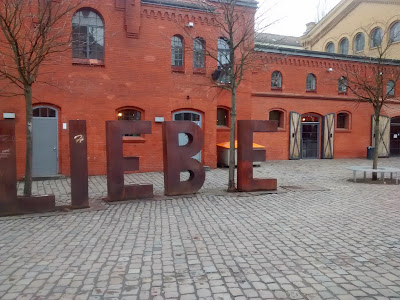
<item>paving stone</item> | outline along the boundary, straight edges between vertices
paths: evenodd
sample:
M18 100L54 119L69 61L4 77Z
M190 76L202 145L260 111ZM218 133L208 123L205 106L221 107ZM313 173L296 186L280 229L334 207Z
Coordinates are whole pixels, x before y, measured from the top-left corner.
M152 183L158 199L154 201L140 200L113 205L102 202L107 184L105 175L89 177L90 203L101 206L101 210L89 210L63 214L44 214L40 216L0 218L0 299L22 299L26 298L59 299L71 298L82 299L118 298L133 299L185 299L198 298L211 299L351 299L355 298L394 299L400 298L400 276L398 254L400 222L396 208L398 189L396 185L354 183L347 180L353 175L345 168L350 165L370 165L370 161L358 159L336 160L269 161L254 169L254 178L276 177L280 186L303 187L313 185L313 189L298 191L280 189L278 194L262 193L226 194L227 169L218 169L207 172L204 188L198 194L181 197L163 197L163 173L125 174L125 181L130 184ZM46 192L56 194L57 205L66 205L70 195L70 179L34 181L33 188L34 193ZM380 160L380 164L400 168L400 157ZM18 182L18 192L22 192L23 184Z

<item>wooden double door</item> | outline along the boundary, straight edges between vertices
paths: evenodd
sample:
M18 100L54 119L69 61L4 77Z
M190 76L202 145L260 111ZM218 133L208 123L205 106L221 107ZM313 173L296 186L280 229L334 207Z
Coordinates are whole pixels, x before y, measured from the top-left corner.
M293 160L298 159L316 159L320 158L327 159L332 159L334 156L334 141L335 119L335 115L333 112L322 117L310 114L302 115L296 112L290 112L290 126L289 155L289 159Z

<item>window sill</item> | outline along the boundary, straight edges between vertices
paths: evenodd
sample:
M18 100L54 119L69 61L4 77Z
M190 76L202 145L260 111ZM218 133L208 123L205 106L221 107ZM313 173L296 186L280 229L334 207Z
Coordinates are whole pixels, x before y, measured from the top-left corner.
M338 92L338 95L341 96L347 96L348 93L346 92Z
M271 87L271 91L280 91L281 93L282 89L281 87L280 87Z
M306 90L306 93L312 93L316 94L318 92L315 90Z
M276 131L281 132L286 132L286 129L284 128L278 127L278 130Z
M206 75L206 70L203 68L194 68L193 70L193 74L198 75Z
M171 66L171 71L175 73L185 73L184 67L182 66Z
M105 60L92 59L88 59L72 58L72 64L75 65L82 65L97 66L101 66L101 67L105 66L104 61Z
M122 139L123 139L123 143L145 143L145 138L138 136L137 137L131 136L123 136Z
M336 128L335 131L337 133L350 133L352 132L351 129L341 128Z
M217 130L220 131L230 131L230 127L221 125L217 125Z

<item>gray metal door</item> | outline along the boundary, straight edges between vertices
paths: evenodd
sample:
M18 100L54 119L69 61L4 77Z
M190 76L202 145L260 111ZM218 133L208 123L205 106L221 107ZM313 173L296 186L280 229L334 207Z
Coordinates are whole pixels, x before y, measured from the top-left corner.
M200 127L201 127L201 116L199 113L191 111L180 111L173 114L173 120L176 121L191 121L195 123ZM188 142L188 136L185 134L180 133L182 134L179 134L179 145L182 146L186 145ZM193 158L201 162L201 150L199 153L192 157Z
M36 107L33 112L33 177L52 176L58 174L58 121L57 112L55 109L48 107Z

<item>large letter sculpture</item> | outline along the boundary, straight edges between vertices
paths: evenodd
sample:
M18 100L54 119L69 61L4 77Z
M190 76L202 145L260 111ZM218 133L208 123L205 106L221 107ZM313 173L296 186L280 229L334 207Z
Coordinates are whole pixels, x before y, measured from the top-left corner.
M203 133L200 127L191 121L171 121L163 123L163 143L164 165L164 181L165 195L180 195L196 193L203 185L205 180L205 173L203 165L192 157L201 151L204 141ZM185 133L188 137L188 143L183 146L179 146L179 134ZM188 171L190 175L188 181L180 182L180 172Z
M69 133L70 155L71 190L71 202L72 208L85 208L89 207L88 190L88 173L87 150L87 145L86 120L69 120Z
M0 216L16 214L18 209L16 179L16 154L15 131L15 124L14 120L1 120L0 123Z
M107 172L108 200L109 202L143 198L149 198L153 197L153 185L132 185L124 186L124 171L132 171L139 170L139 157L123 157L123 142L122 137L127 134L151 134L151 121L118 121L107 121L106 124Z
M253 132L272 132L277 131L277 121L246 120L238 120L238 157L237 172L238 190L247 192L265 190L265 191L277 189L277 179L253 179L253 161L265 161L266 155L265 150L253 150Z

